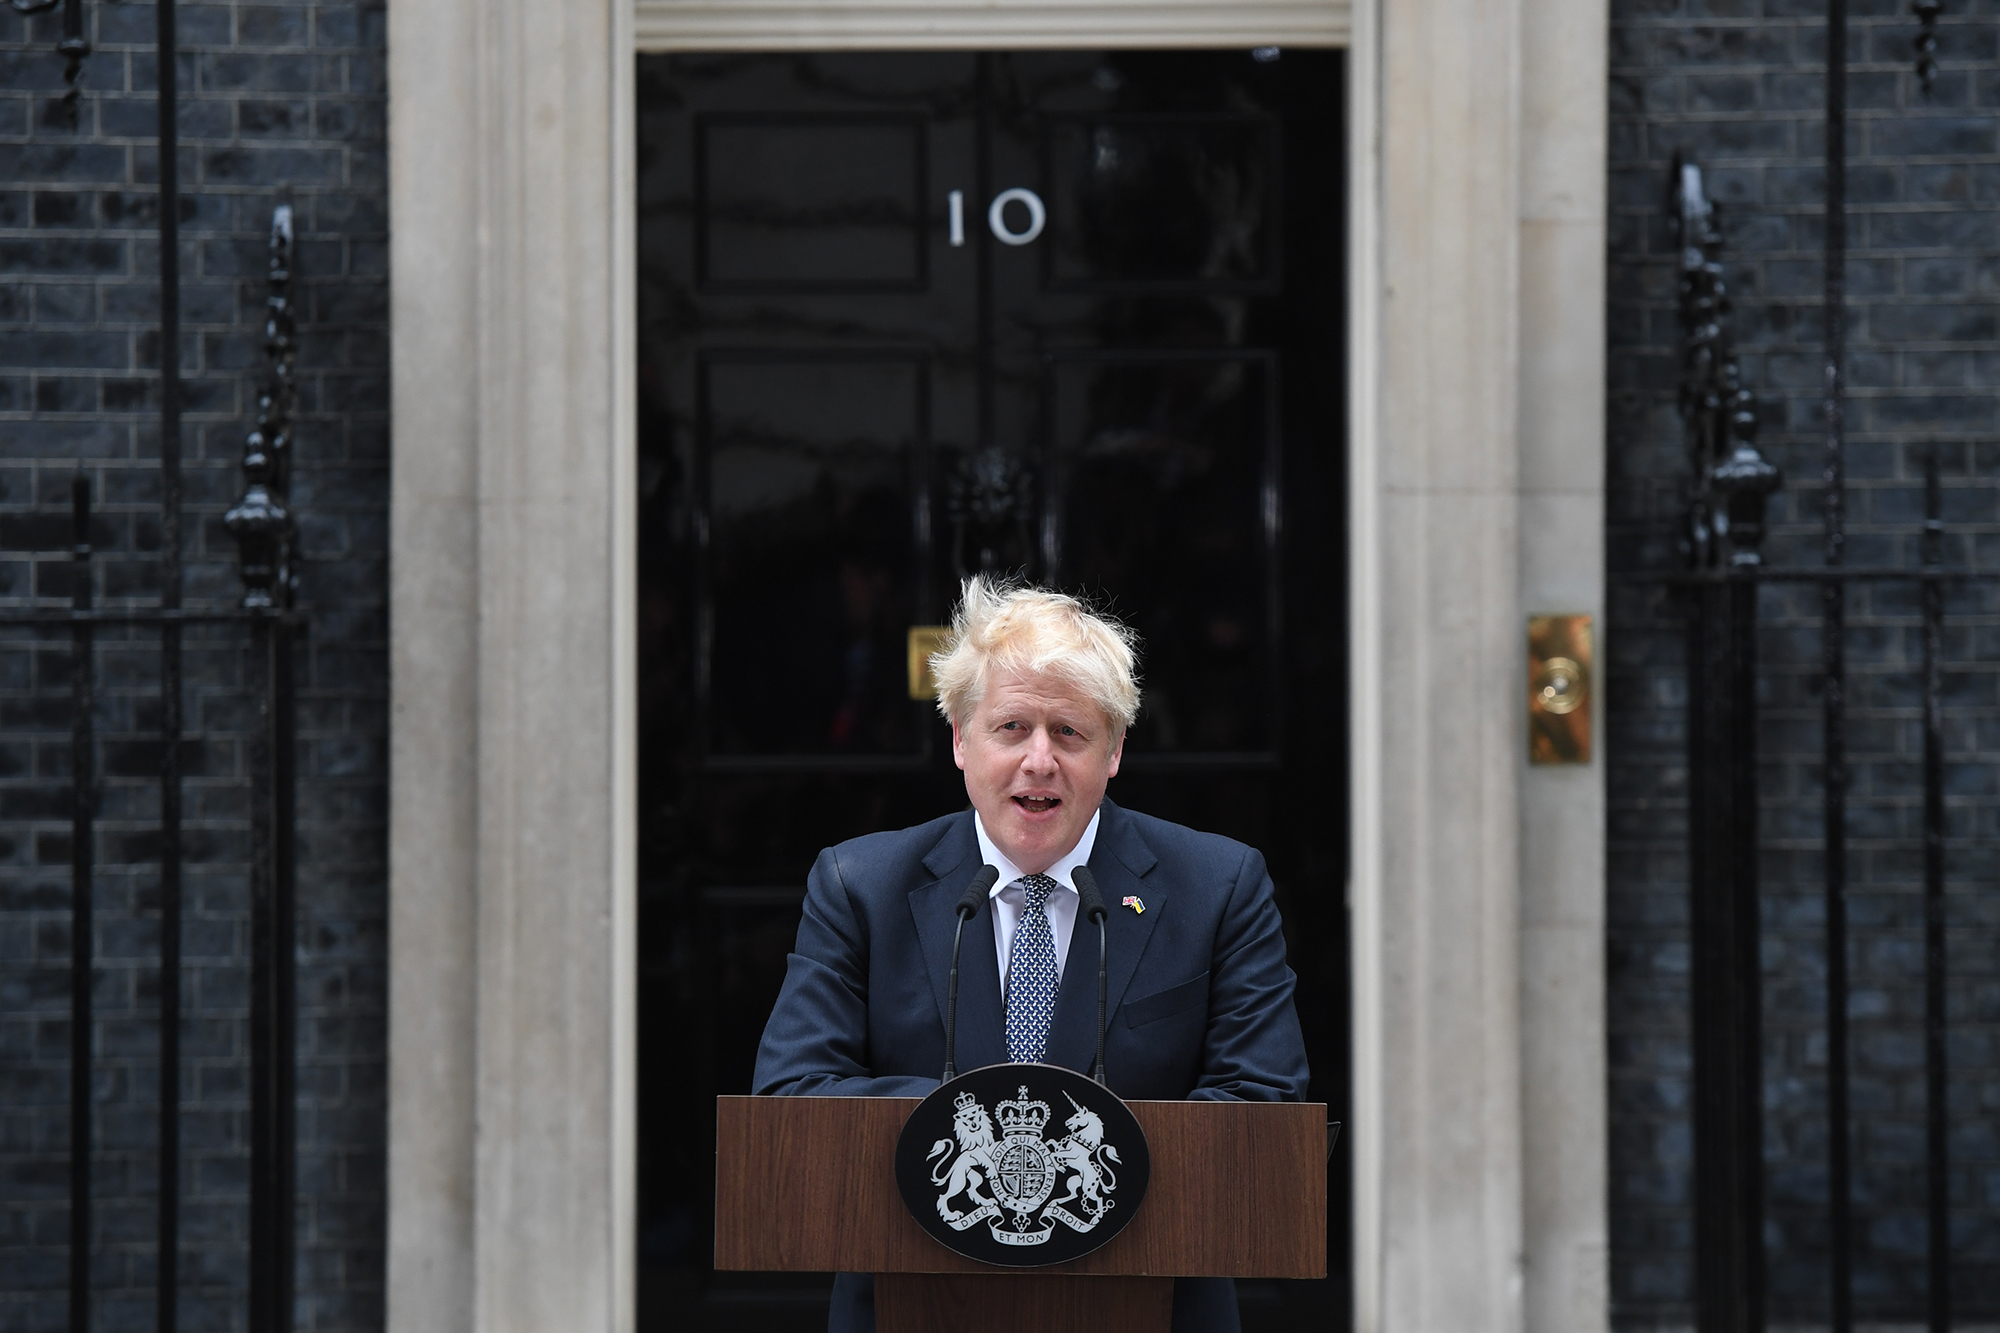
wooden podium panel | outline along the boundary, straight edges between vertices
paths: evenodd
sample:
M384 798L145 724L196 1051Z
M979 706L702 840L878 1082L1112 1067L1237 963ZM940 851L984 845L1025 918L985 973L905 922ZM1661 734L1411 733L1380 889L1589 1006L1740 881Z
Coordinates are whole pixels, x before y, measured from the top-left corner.
M719 1097L715 1267L721 1270L968 1274L1016 1273L962 1257L936 1242L908 1215L895 1185L893 1151L916 1098ZM1218 1276L1253 1278L1318 1278L1326 1276L1326 1109L1323 1104L1192 1101L1128 1103L1147 1136L1152 1162L1151 1187L1131 1224L1102 1248L1070 1263L1031 1270L1035 1275ZM928 1284L898 1284L898 1291L930 1291Z

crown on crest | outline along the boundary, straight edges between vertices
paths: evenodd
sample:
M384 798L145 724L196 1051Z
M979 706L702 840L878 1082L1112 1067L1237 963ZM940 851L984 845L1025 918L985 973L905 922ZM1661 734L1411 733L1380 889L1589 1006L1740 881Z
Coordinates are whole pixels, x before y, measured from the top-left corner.
M1030 1101L1026 1086L1020 1086L1016 1099L1000 1101L997 1105L997 1114L1004 1133L1011 1135L1017 1133L1040 1133L1050 1116L1050 1109L1046 1103L1038 1100Z
M970 1091L961 1091L954 1100L955 1109L960 1112L980 1109L977 1100Z

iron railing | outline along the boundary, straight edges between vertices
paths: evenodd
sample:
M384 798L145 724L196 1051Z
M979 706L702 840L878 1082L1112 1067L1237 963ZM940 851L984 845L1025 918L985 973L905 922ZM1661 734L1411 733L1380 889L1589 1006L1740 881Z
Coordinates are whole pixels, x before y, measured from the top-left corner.
M1759 1333L1767 1313L1759 808L1758 588L1782 582L1819 587L1826 1070L1828 1309L1832 1333L1851 1333L1854 1323L1854 1200L1849 1018L1847 601L1850 586L1911 583L1919 590L1922 696L1922 832L1926 1243L1925 1322L1931 1333L1944 1333L1952 1322L1946 983L1946 838L1943 663L1947 584L2000 578L2000 572L1945 567L1940 466L1935 447L1924 461L1925 505L1915 568L1846 564L1846 0L1828 0L1826 90L1821 564L1777 569L1762 560L1766 505L1783 478L1757 447L1757 401L1737 370L1716 219L1695 163L1675 162L1672 200L1681 245L1682 409L1689 445L1691 485L1684 542L1692 569L1660 580L1680 587L1688 639L1689 842L1696 1314L1702 1333ZM1916 73L1926 92L1935 76L1937 3L1917 0Z
M243 495L222 520L238 547L244 593L237 607L184 608L180 270L176 0L156 0L160 410L159 597L155 606L95 606L90 483L80 472L72 487L73 567L69 607L0 608L0 629L66 631L71 654L70 908L71 912L68 1292L70 1333L86 1333L91 1325L93 1226L94 894L100 778L96 660L107 636L157 632L159 653L159 1059L155 1326L162 1333L177 1328L180 1274L182 1056L183 792L184 710L184 630L206 626L238 629L251 657L255 719L250 742L250 1136L248 1328L273 1331L293 1324L295 968L294 891L295 692L292 655L305 623L294 609L294 520L287 504L294 405L293 220L289 203L273 209L259 419L245 446ZM63 104L74 125L85 58L90 54L83 0L9 0L15 10L29 15L62 5Z

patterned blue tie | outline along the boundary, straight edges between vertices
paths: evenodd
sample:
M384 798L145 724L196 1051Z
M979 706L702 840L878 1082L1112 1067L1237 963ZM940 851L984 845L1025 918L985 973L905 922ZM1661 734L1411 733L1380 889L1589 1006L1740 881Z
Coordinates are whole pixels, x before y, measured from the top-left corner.
M1044 1061L1058 985L1054 940L1046 909L1050 893L1059 887L1058 881L1044 874L1030 874L1016 881L1024 887L1025 905L1010 948L1006 1012L1006 1034L1009 1059L1018 1062Z

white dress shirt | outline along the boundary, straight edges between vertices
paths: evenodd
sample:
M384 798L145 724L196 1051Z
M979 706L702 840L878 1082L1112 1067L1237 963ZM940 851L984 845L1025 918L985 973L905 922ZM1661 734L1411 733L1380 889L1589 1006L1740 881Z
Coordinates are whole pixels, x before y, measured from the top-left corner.
M996 950L1003 1000L1006 992L1012 941L1025 907L1025 889L1018 882L1025 874L996 847L975 810L975 832L984 863L997 867L1001 875L991 893ZM1045 909L1052 933L1058 982L1062 975L1080 901L1072 879L1073 868L1087 863L1093 847L1101 812L1095 812L1075 847L1043 872L1058 882L1059 888L1050 892Z

